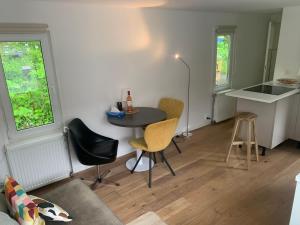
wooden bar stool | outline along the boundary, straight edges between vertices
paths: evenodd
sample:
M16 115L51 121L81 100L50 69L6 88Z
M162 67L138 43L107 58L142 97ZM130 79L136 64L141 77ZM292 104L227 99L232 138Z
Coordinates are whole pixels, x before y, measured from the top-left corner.
M239 146L245 144L247 145L247 169L249 169L251 161L251 153L252 145L255 145L256 159L258 161L259 161L258 154L258 144L255 129L256 125L256 121L257 115L253 113L247 112L239 112L236 117L236 119L233 133L229 150L226 159L226 163L228 163L231 152L233 146ZM246 125L247 131L247 141L241 140L242 141L236 140L240 126L243 121Z

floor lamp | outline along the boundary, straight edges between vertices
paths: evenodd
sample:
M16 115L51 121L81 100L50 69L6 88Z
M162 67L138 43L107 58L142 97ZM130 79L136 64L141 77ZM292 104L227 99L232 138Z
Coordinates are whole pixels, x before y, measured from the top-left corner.
M185 137L189 137L193 135L191 134L193 133L189 132L189 117L190 101L190 75L191 75L190 71L191 71L190 67L182 58L179 54L175 54L175 56L174 56L176 60L179 60L184 64L188 71L188 93L187 110L187 118L186 131L181 134Z

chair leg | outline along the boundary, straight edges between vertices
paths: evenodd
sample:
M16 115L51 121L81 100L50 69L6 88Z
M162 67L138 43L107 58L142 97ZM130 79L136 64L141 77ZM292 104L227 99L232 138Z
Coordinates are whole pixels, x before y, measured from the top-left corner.
M157 163L155 151L153 154L153 158L155 165Z
M96 178L94 182L95 183L92 183L90 187L91 187L92 190L95 190L97 187L98 183L102 183L102 178L100 172L100 166L98 165L96 166L97 174ZM105 175L106 175L111 171L105 171Z
M101 183L102 178L100 172L100 166L98 165L96 166L97 170L97 178ZM111 171L104 171L106 172L102 175L105 176Z
M142 152L136 163L131 171L131 173L133 173L137 166L139 162L144 154L144 151L142 151Z
M162 164L164 161L164 159L161 155L160 153L161 159Z
M103 182L102 183L109 185L121 186L120 185L120 184L111 180L105 179L101 181Z
M174 139L175 138L172 138L172 142L173 142L177 150L180 154L182 153L180 149Z
M166 159L164 155L163 151L160 151L160 154L164 161L167 165L173 176L177 175L175 173Z
M153 153L149 152L149 180L148 187L151 188L151 184L152 176L151 171L152 173L152 159L151 158L153 157L151 157Z

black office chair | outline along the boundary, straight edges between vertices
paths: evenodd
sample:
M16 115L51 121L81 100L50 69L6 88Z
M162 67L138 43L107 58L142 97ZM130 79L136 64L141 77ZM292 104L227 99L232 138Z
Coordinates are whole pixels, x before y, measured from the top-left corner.
M87 127L80 119L76 118L71 121L68 126L69 129L68 132L70 140L80 163L91 166L92 165L96 165L97 171L97 176L91 186L92 190L96 188L98 184L105 182L106 183L112 183L119 187L119 184L105 179L103 178L111 171L109 170L105 171L104 173L100 174L100 165L111 163L115 161L117 155L118 141L101 135L94 132Z

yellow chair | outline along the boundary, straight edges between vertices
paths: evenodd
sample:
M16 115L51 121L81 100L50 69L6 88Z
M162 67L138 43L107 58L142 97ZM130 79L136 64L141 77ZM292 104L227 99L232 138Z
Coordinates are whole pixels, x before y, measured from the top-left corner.
M156 123L149 125L146 127L143 138L134 139L130 139L129 144L134 148L142 150L142 153L138 159L135 165L131 171L132 174L145 152L149 152L149 181L148 185L151 189L151 182L152 156L157 152L159 152L164 163L165 162L173 175L175 176L175 173L166 159L164 155L163 151L170 143L175 133L178 119L176 118L171 119Z
M179 121L179 117L180 119L184 107L184 103L180 100L175 99L171 98L162 98L159 103L159 109L160 109L165 112L166 112L167 116L167 119L178 118ZM173 142L178 152L181 153L181 151L174 139L175 138L172 138L172 142Z

